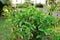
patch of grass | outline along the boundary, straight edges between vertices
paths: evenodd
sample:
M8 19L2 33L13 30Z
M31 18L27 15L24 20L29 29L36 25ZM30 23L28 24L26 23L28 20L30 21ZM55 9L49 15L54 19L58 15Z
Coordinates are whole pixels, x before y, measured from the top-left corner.
M10 36L10 30L9 25L6 24L5 18L0 18L0 40L9 40L8 36L9 38Z
M5 26L4 28L5 22L5 18L0 18L0 40L4 40L5 39L4 36Z

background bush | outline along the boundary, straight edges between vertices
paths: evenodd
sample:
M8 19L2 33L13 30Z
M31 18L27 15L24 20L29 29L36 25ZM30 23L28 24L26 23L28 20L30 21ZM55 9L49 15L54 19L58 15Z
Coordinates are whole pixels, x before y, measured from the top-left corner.
M37 4L36 3L36 7L43 8L43 4L39 4L41 3Z

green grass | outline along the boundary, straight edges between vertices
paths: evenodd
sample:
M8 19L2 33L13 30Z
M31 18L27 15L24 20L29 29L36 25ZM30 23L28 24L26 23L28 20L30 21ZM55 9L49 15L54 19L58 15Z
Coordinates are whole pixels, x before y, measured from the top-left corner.
M5 18L0 18L0 40L5 40L6 30L7 32L6 27Z
M0 18L0 34L5 28L5 18Z
M5 18L0 18L0 29L5 23Z
M4 37L5 25L4 27L5 23L5 18L0 18L0 40L4 40L5 39Z
M8 38L10 35L10 30L8 25L6 24L5 19L6 18L0 18L0 40L9 40L9 38Z

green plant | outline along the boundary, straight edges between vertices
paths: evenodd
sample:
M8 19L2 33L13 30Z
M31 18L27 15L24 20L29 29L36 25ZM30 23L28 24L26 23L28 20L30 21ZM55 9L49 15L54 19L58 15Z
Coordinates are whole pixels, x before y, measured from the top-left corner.
M16 10L18 9L12 11L11 9L8 13L7 11L7 14L5 16L7 17L7 21L12 27L12 29L11 29L14 36L11 37L18 39L16 38L23 38L25 40L47 40L48 35L50 36L50 33L54 32L53 31L53 29L56 23L54 22L56 21L55 17L54 17L51 15L44 15L44 13L40 10L34 7L29 7L25 9ZM49 37L48 39L49 40Z
M49 13L51 16L53 13L54 12L58 12L59 8L59 7L56 5L60 3L55 2L59 0L49 0L47 1L49 5L48 7L48 5L45 7L46 9Z

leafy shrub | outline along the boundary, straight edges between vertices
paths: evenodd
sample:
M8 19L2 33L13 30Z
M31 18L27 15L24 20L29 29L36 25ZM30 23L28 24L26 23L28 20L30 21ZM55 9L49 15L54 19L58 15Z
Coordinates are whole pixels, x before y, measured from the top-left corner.
M46 39L50 40L48 36L49 35L50 37L50 35L53 31L53 30L55 23L56 20L55 17L54 17L51 15L44 15L44 13L40 10L34 7L29 7L25 9L16 10L18 9L12 11L11 9L8 13L7 11L7 16L6 14L7 18L7 22L12 26L12 29L11 29L14 36L13 38L23 38L25 40L48 40Z

